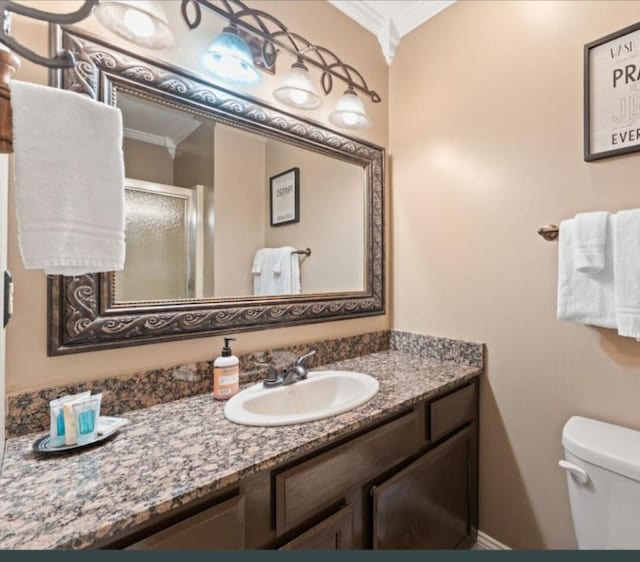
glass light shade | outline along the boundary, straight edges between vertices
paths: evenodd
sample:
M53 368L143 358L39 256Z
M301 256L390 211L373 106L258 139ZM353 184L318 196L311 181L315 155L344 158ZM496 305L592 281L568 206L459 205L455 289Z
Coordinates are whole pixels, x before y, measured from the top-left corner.
M160 3L149 0L101 0L95 12L96 17L104 27L119 36L139 46L155 49L164 49L175 45L175 38L168 24L168 19Z
M282 85L273 92L274 97L279 101L289 106L301 109L313 109L318 107L322 104L322 100L318 94L311 80L308 69L300 60L292 65L291 69L284 76L282 80Z
M338 127L348 129L363 129L369 126L370 122L366 114L363 102L358 97L356 93L352 89L348 89L339 99L336 105L336 109L329 115L329 119L332 124Z
M258 71L253 62L253 56L248 45L233 28L227 27L213 41L202 59L202 63L207 70L219 77L232 82L251 85L259 82L260 76Z

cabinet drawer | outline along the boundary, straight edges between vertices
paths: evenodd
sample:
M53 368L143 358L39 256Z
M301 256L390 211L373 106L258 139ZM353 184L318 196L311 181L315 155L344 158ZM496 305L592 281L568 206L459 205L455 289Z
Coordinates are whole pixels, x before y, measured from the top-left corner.
M283 546L280 550L346 550L352 548L353 507L348 505Z
M150 549L167 550L195 550L222 549L227 550L244 548L244 496L237 496L205 510L146 538L131 545L126 549L135 550L146 550Z
M354 486L362 483L391 467L416 451L424 441L423 420L416 409L407 414L359 437L276 475L275 480L276 524L276 533L280 534L294 527L322 509L328 507Z
M476 389L476 384L470 384L440 399L433 401L430 405L430 437L433 442L457 428L471 421L475 418L477 410Z

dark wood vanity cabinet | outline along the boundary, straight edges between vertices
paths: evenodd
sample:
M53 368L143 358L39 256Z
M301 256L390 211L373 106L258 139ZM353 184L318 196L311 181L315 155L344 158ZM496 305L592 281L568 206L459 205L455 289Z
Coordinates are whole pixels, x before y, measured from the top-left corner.
M477 455L477 440L475 427L471 426L456 434L435 448L425 453L405 468L381 484L370 489L373 500L373 549L451 549L469 546L474 542L474 523L477 519L476 491Z
M237 485L201 502L148 523L124 537L103 546L137 549L237 549L245 548L337 550L346 549L444 549L467 548L476 541L478 512L478 397L476 380L422 403L379 423L276 468L256 474Z
M352 536L353 516L353 509L351 505L346 505L336 513L317 524L307 531L285 544L280 550L347 550L353 548Z
M129 550L209 550L213 549L222 550L243 549L245 545L245 506L244 497L236 496L197 513L131 544L125 548Z

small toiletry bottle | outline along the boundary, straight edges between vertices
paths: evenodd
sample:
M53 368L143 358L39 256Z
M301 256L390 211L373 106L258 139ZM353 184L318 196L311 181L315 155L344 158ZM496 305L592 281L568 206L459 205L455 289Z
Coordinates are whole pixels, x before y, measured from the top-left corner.
M74 415L77 439L77 445L83 445L95 441L97 434L97 429L100 411L101 399L102 394L97 394L83 401L73 403L72 407Z
M62 420L57 419L58 424L57 429L64 437L64 443L56 442L60 445L73 445L77 443L76 429L75 422L75 418L72 407L73 404L79 402L89 399L91 393L90 391L86 391L77 394L64 397L60 401L63 416Z
M214 372L213 376L214 382L213 394L215 399L222 400L228 399L239 391L239 359L233 354L228 342L236 340L233 338L224 338L225 345L222 350L221 356L214 361Z

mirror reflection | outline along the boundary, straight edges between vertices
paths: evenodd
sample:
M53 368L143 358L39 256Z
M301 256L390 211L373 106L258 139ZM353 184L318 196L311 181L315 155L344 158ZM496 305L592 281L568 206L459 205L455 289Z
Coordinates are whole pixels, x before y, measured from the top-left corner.
M334 292L365 291L367 198L364 168L359 165L225 124L140 96L118 91L117 104L123 115L126 186L126 261L124 271L115 273L115 302L257 297Z

